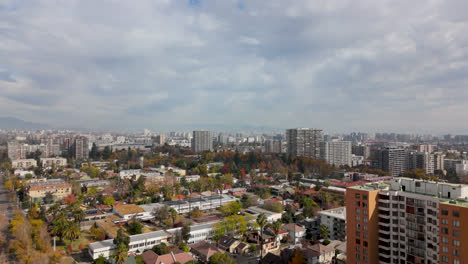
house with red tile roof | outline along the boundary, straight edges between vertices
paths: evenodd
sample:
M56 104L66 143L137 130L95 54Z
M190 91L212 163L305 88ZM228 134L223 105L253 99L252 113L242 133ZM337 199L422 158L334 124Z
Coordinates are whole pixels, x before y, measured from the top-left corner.
M190 261L194 261L195 259L189 253L185 252L175 253L171 251L170 253L162 255L157 254L151 250L146 250L142 255L143 262L146 264L172 264L177 262L180 263L186 263Z

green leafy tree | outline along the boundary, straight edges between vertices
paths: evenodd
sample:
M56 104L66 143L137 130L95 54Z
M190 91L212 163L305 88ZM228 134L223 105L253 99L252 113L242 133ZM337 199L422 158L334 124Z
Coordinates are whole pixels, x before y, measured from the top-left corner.
M43 199L44 203L46 204L50 204L54 202L54 197L52 193L49 192L48 191Z
M270 223L271 230L272 228L274 235L275 233L275 239L277 239L282 229L282 224L281 220L278 220L276 221L271 224Z
M174 227L175 223L176 218L177 220L178 215L177 211L173 208L171 208L169 209L171 220L172 218L172 224Z
M165 243L160 243L162 244L156 245L152 248L152 251L159 255L163 255L169 253L169 249Z
M312 199L306 197L301 200L301 204L303 207L303 213L305 217L312 217L315 215L315 211L318 206Z
M133 235L140 234L142 233L143 225L135 218L130 221L129 220L129 225L128 230L129 234Z
M115 200L113 196L105 196L107 197L103 198L103 204L110 206L114 206L113 205L115 202Z
M228 216L237 214L240 210L242 207L241 203L238 201L234 201L229 203L224 206L220 207L220 210L224 216Z
M190 238L190 229L191 223L186 223L182 228L181 232L182 240L186 243L188 243L188 241Z
M270 211L279 213L283 212L283 207L281 203L279 202L266 202L265 204L264 202L263 208Z
M237 264L237 261L235 260L226 253L222 253L218 252L219 253L216 253L210 257L209 264Z
M324 239L327 239L328 237L329 232L328 227L322 224L319 229L321 237Z

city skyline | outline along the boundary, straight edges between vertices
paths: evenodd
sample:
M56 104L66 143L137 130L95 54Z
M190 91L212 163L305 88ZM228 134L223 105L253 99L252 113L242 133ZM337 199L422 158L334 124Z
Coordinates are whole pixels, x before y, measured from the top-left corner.
M332 131L371 131L376 129L406 132L463 133L468 127L464 120L468 107L464 102L468 99L466 51L467 40L464 33L468 26L467 3L463 1L399 1L395 2L357 1L324 2L296 1L286 4L280 1L140 1L136 4L121 2L107 3L92 1L67 2L45 1L31 3L9 0L0 4L0 88L0 110L3 116L60 127L108 129L179 128L212 129L198 125L229 127L260 126L282 129L290 127L317 127Z

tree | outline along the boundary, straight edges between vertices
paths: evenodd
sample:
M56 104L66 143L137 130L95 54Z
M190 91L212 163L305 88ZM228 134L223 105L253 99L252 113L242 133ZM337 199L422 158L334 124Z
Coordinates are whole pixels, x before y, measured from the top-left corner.
M103 204L110 206L114 206L113 205L115 202L115 200L113 196L107 196L103 198Z
M142 233L143 225L135 218L130 221L129 221L128 225L129 225L128 231L130 234L131 235L141 234Z
M43 199L44 203L46 204L50 204L54 201L54 197L52 193L49 192L48 191Z
M301 200L301 203L303 207L303 213L305 217L313 217L315 214L315 210L318 206L312 199L305 197Z
M169 249L165 243L160 243L159 245L155 245L152 249L152 251L159 255L163 255L169 253Z
M283 207L281 203L279 202L266 202L265 204L264 202L263 208L270 211L279 213L283 212Z
M104 230L100 228L93 226L92 226L90 230L90 233L94 240L99 241L101 241L105 239L106 234Z
M98 255L100 256L95 260L94 261L93 263L96 264L107 264L108 262L106 258L102 255Z
M63 237L66 239L70 240L70 246L71 246L73 241L78 238L79 238L80 234L80 225L72 222L68 222L63 232Z
M237 264L237 261L235 260L226 253L222 253L218 252L219 253L216 253L210 257L209 264Z
M85 219L86 215L86 213L81 208L77 208L72 211L72 215L74 219L74 220L76 223L80 223Z
M164 206L156 208L153 210L152 214L155 218L157 220L160 222L162 222L170 217L170 211L169 206L165 205Z
M223 216L228 216L233 215L238 213L242 207L241 203L238 201L232 201L234 202L230 202L224 206L220 207L219 211L220 210L222 212Z
M190 229L191 223L186 223L182 228L181 232L182 240L186 243L188 243L188 241L190 238Z
M201 210L197 209L193 209L189 214L190 218L198 218L202 216L203 216L203 212Z
M173 208L171 207L169 210L170 216L172 220L172 224L174 227L175 223L176 218L177 220L178 215L177 211Z
M321 238L326 239L328 238L329 231L327 226L326 226L322 224L319 229L320 229L320 232Z
M123 229L119 229L116 237L114 240L114 244L118 245L117 246L117 247L113 255L113 256L118 264L122 264L126 261L128 254L128 247L130 240L128 236L124 234L124 233Z
M119 244L118 244L113 256L115 259L117 264L123 264L125 263L128 256L128 246L126 246L122 243L121 243Z
M263 258L263 231L264 227L268 224L267 219L264 213L260 213L257 217L256 222L260 228L260 232L261 250L261 258Z
M288 262L288 264L305 264L307 263L305 259L303 254L299 251L301 250L296 249L293 256L292 257Z
M74 193L72 193L67 196L63 198L63 201L68 204L71 204L76 202L77 201L77 197L72 194Z
M282 228L282 224L281 220L277 220L271 224L270 223L271 230L272 228L274 235L275 233L275 241L278 237L280 232L281 232Z

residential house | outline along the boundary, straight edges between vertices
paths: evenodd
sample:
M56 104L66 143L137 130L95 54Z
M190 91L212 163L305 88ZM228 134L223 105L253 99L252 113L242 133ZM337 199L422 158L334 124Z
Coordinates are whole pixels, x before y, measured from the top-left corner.
M219 244L218 247L230 253L234 253L236 248L241 242L238 240L232 237L228 236L224 236L220 238Z
M335 254L335 250L333 247L327 246L320 244L316 244L314 245L309 245L303 248L302 250L307 261L307 264L331 264L334 258Z
M282 229L288 232L288 234L291 242L292 241L294 245L295 244L299 243L301 239L305 236L306 230L305 228L296 224L285 224L287 225L283 225Z
M142 257L143 262L146 264L163 264L186 263L190 261L195 261L195 260L189 253L185 252L175 252L171 251L170 253L162 255L157 254L151 250L146 250L148 251L143 252Z
M217 247L212 245L206 241L202 241L190 246L191 250L191 252L197 256L201 261L208 262L211 257L212 256L217 253L222 253L226 252Z
M264 255L271 251L273 251L279 249L279 245L276 240L274 236L263 233L263 236L260 236L260 232L258 231L254 231L256 232L249 233L247 237L248 241L251 241L256 243L260 246L262 250ZM264 247L261 247L262 243Z

